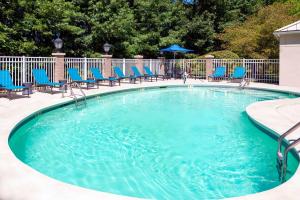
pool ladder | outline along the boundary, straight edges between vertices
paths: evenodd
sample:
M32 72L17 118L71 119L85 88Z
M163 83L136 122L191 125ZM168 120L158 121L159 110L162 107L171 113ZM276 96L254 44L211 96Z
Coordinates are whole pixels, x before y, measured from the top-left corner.
M86 104L86 95L83 91L80 85L80 84L77 83L77 82L73 82L69 84L70 90L70 95L75 101L76 108L79 104L80 100L83 100L85 106ZM78 88L81 94L76 94L73 89L74 87ZM76 96L80 96L84 98L79 98Z
M249 85L250 82L248 82L250 81L244 78L239 84L239 88L242 89L243 89L248 85Z
M300 127L300 122L299 122L296 124L288 130L278 138L277 160L277 168L279 176L279 178L281 182L285 182L286 175L287 169L288 154L290 150L300 143L300 138L299 138L295 140L290 140L284 151L282 151L282 147L283 141L286 137L292 133L299 127Z

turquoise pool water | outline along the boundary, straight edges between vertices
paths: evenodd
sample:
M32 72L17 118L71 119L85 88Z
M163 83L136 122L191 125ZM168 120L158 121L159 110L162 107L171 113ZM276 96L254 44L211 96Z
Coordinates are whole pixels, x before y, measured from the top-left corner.
M33 168L53 178L72 184L105 192L143 198L162 199L216 199L244 195L264 191L280 185L276 168L276 141L256 127L248 118L245 109L249 104L258 101L282 98L293 98L293 95L253 90L240 90L232 88L214 88L206 87L188 88L180 87L174 88L143 90L119 93L99 97L88 100L86 108L76 109L73 104L53 110L35 117L18 128L11 137L9 141L10 147L19 159ZM295 157L289 156L289 177L293 174L299 164Z

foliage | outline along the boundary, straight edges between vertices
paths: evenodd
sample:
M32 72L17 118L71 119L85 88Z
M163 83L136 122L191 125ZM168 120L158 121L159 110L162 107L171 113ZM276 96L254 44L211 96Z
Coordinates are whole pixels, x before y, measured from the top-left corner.
M293 15L299 15L300 13L300 1L298 0L287 0L286 2L292 3L290 4L293 5L290 11L290 14Z
M213 58L220 59L239 59L239 56L235 53L231 51L227 50L222 50L220 51L216 51L210 52L205 55L198 57L201 58L205 58L206 55L212 55L215 57Z
M18 1L2 1L0 6L1 10L1 37L5 42L1 44L0 48L2 53L14 55L48 55L52 50L52 40L55 33L60 32L64 35L66 34L74 47L80 46L77 39L85 30L79 24L84 17L84 15L78 12L78 8L70 2L60 1L61 0L45 1L41 0L31 1L20 0ZM67 42L66 47L69 47Z
M188 53L190 54L185 54L184 57L186 59L195 59L199 57L199 55L194 53Z
M132 8L134 12L135 19L136 25L136 34L132 38L128 47L130 50L131 54L142 54L146 57L150 57L158 54L160 48L175 43L184 44L182 40L182 36L186 34L186 29L187 19L185 14L185 10L182 3L172 3L168 0L141 0L135 1Z
M278 58L279 52L279 46L278 41L272 33L277 29L293 22L299 19L299 14L295 14L291 15L289 14L294 5L293 3L275 3L271 5L263 8L257 13L251 16L243 23L240 23L236 25L227 27L224 32L224 33L220 35L220 40L224 42L223 48L231 51L237 54L241 57L246 58Z
M69 56L100 56L103 50L102 45L107 42L113 45L112 52L115 57L132 57L137 54L141 54L148 58L159 56L159 49L175 43L194 50L198 55L227 48L243 57L276 57L278 51L271 49L277 45L276 40L270 37L271 32L279 26L289 24L300 12L300 3L296 0L183 0L90 0L9 0L0 2L0 53L6 55L18 55L49 56L53 50L52 40L56 38L55 34L59 32L64 42L64 51ZM281 1L272 9L274 1ZM262 8L266 5L271 5L271 7ZM279 9L276 15L275 7ZM271 12L270 17L268 13L263 12ZM242 23L247 19L246 24Z

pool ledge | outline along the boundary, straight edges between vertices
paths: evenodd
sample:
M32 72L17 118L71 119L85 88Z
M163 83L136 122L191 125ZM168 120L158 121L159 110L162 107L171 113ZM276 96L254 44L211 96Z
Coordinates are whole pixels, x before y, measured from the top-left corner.
M11 200L50 200L54 199L58 200L62 199L83 200L87 199L91 200L102 199L134 199L134 198L111 194L87 189L58 181L36 171L17 159L9 147L8 140L11 132L21 121L32 115L35 115L44 110L50 107L55 107L60 104L65 104L72 101L69 97L61 98L61 94L50 94L37 92L29 98L20 98L10 101L5 98L0 98L0 161L0 199ZM255 122L275 133L279 134L294 124L300 117L300 98L295 99L290 99L270 101L256 103L247 107L247 113ZM295 196L300 195L299 187L300 179L300 171L298 167L296 174L286 183L268 191L231 199L296 199ZM140 84L123 84L120 86L112 87L100 86L100 89L84 90L88 96L97 96L105 93L118 92L131 89L136 89L146 87L173 86L183 86L182 81L178 80L169 81L147 82ZM281 87L274 85L250 83L251 88L295 93L300 94L300 88ZM198 86L212 86L235 87L238 85L224 82L210 83L197 80L188 80L187 84Z
M253 103L246 108L246 111L249 117L258 125L272 133L278 136L282 134L298 122L300 121L300 98L296 98L292 99L286 99L272 100ZM299 199L300 192L299 188L300 180L300 168L299 166L292 178L283 184L279 186L269 190L260 193L244 196L243 195L243 199L287 199L291 200L295 199ZM300 138L300 128L286 138L289 140ZM300 152L300 145L296 146L296 151ZM234 199L239 199L237 198L231 198Z

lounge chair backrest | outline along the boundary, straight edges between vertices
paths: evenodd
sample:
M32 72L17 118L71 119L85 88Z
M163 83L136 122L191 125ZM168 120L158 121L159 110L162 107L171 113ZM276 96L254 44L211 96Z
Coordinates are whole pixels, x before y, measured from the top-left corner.
M245 68L241 66L236 66L238 67L235 67L232 77L232 78L236 78L236 79L240 78L244 78L244 77L246 74L246 69Z
M144 69L147 75L153 76L154 75L148 66L144 66Z
M123 72L120 68L121 67L114 67L114 71L116 75L120 78L124 78L125 76Z
M133 71L135 77L136 76L142 76L142 74L141 74L136 66L131 66L131 70Z
M214 74L214 76L219 77L225 76L226 72L226 67L220 66L218 67L216 67Z
M74 81L82 81L83 79L81 77L77 68L68 68L68 72L70 76L70 78Z
M94 78L97 79L104 79L103 75L102 74L99 69L100 68L92 67L90 68L92 75L93 73Z
M45 69L33 69L33 71L32 72L36 83L41 84L46 84L50 83L50 82Z
M10 72L7 70L0 70L0 88L1 86L4 87L9 87L14 86L13 81L11 77Z

